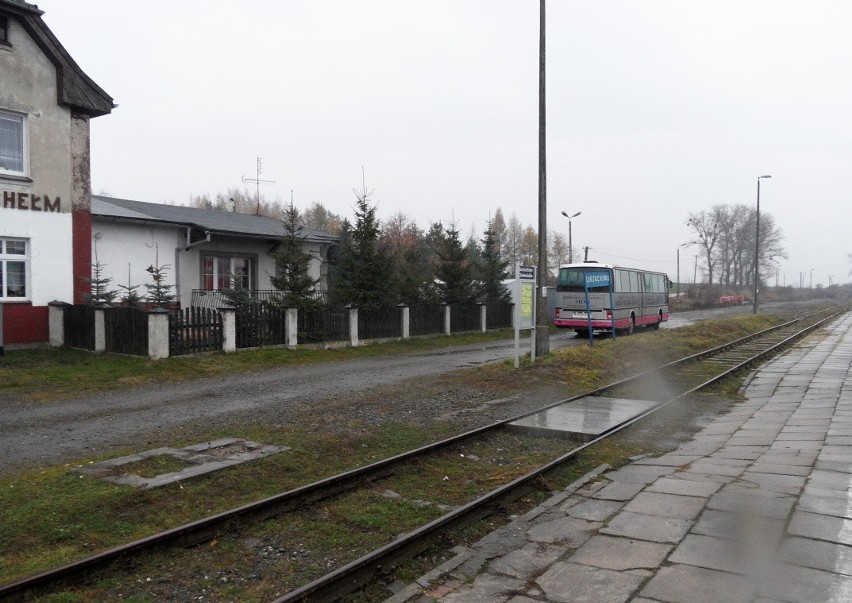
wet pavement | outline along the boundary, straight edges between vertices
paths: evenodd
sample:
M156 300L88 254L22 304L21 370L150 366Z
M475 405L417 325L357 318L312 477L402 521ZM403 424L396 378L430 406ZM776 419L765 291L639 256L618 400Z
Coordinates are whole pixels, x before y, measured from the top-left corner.
M645 457L615 471L603 467L468 548L457 547L455 557L390 598L391 602L419 601L512 603L551 602L697 602L852 601L852 312L829 325L825 338L813 337L759 369L744 388L747 400L721 415L678 449L657 457Z

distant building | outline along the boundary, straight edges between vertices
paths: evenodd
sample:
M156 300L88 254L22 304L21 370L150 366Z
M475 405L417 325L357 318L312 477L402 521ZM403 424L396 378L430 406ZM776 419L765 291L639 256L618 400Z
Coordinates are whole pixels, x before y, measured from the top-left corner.
M91 272L91 245L89 119L110 113L114 107L113 99L88 77L74 61L41 18L42 12L34 5L18 0L0 0L0 305L4 314L4 341L6 345L47 342L48 338L47 304L51 301L81 302L88 291Z
M230 289L235 283L239 288L267 290L272 289L270 278L277 275L277 268L273 255L285 233L282 221L270 217L112 198L94 195L92 199L92 249L103 266L103 275L113 279L111 286L151 284L152 280L148 267L167 266L166 278L182 307L190 306L194 292ZM328 250L338 242L338 237L319 231L304 229L298 235L303 239L304 250L312 256L309 270L312 277L318 279L317 290L327 290Z

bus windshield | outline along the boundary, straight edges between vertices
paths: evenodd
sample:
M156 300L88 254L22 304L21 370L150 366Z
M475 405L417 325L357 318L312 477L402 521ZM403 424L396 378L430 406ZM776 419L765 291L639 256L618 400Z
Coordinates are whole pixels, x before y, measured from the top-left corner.
M579 268L561 268L559 272L557 286L557 291L576 292L580 292L584 291L584 276L587 271L592 271L599 272L602 268L591 268L587 269ZM590 287L588 291L609 291L609 285L599 287Z

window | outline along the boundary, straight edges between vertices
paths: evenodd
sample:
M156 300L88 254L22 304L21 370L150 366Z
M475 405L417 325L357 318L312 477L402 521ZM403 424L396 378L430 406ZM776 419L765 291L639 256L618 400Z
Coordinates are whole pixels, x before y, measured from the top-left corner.
M26 176L26 158L27 154L26 141L26 121L24 115L0 111L0 174Z
M26 240L18 239L8 239L0 238L0 300L7 301L27 300L29 294L27 285L28 277L27 273L28 251L28 245Z
M9 21L7 16L0 15L0 44L10 45L9 40Z
M202 288L206 290L237 289L252 289L254 271L253 268L254 262L252 257L232 255L224 255L218 256L208 255L202 257Z

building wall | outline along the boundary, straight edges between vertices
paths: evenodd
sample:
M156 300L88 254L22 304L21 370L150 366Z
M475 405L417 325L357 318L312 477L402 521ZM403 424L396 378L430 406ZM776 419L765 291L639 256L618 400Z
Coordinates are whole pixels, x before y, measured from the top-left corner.
M99 220L96 216L93 220L91 240L92 262L98 261L102 266L102 276L113 279L108 288L119 291L119 285L138 285L137 293L143 298L148 294L145 285L153 283L151 275L146 269L154 265L167 266L165 273L166 283L174 287L176 282L175 255L174 251L179 242L181 230L173 226L145 225L123 223Z
M0 175L0 235L27 239L29 246L28 277L29 281L28 300L21 302L4 302L4 344L44 342L48 340L46 304L53 300L72 302L74 283L72 257L72 191L71 110L57 104L57 76L55 67L14 18L10 20L9 36L12 47L0 46L0 109L25 115L28 144L28 180Z

